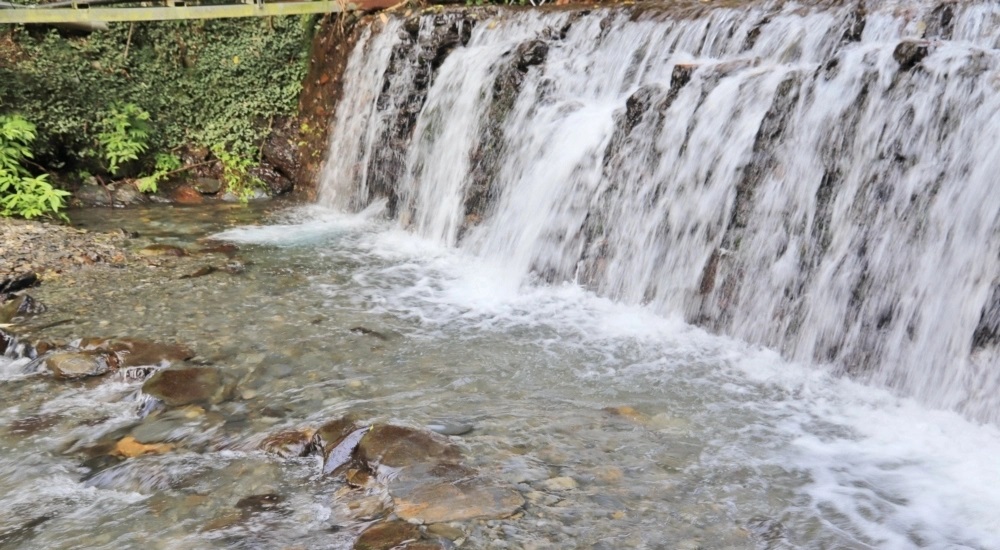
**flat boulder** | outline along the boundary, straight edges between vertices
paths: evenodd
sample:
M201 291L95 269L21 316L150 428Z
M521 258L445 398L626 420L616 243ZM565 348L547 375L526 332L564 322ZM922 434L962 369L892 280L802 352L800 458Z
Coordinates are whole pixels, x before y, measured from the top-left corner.
M395 520L374 524L361 534L353 546L354 550L387 550L398 547L409 542L416 542L420 540L421 536L420 528L416 525L403 521Z
M437 523L478 519L489 519L509 517L521 509L525 502L523 497L514 489L495 485L490 481L479 478L473 478L468 480L450 481L443 481L412 486L405 489L389 489L393 499L395 513L403 520L424 523Z
M41 359L43 364L57 379L75 379L102 375L121 366L116 354L94 350L85 350L83 351L54 353Z
M181 406L191 404L216 404L224 401L230 397L234 388L232 384L227 381L222 372L215 368L206 367L202 368L187 368L167 369L158 371L144 383L141 391L158 399L168 406Z
M396 425L375 425L360 441L357 450L357 457L372 466L383 465L396 468L431 462L448 462L457 461L462 457L459 449L444 437L431 432Z

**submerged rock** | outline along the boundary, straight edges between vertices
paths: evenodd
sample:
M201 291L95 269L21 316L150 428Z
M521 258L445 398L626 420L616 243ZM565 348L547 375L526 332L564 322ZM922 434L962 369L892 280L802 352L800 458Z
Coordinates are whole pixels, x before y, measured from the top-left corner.
M166 244L151 244L139 250L138 253L143 256L169 256L180 257L187 256L187 251L180 247Z
M420 527L403 521L396 520L379 523L370 527L361 534L353 546L354 550L388 550L399 546L410 541L415 542L421 539Z
M273 493L251 495L240 499L236 504L236 508L242 510L252 513L271 511L276 509L284 501L284 497Z
M391 425L376 425L362 438L357 450L358 459L371 465L379 464L392 467L403 467L421 463L458 461L461 457L459 449L445 438L436 434L406 427Z
M525 500L517 491L511 488L498 486L487 480L478 477L470 479L460 479L456 481L445 480L415 485L404 484L397 488L390 488L396 514L405 521L425 523L438 523L483 518L501 518L511 516L523 507Z
M168 406L179 406L191 404L216 404L226 400L232 395L233 385L229 383L219 369L204 367L206 368L188 368L168 369L159 371L143 384L142 391L158 399Z

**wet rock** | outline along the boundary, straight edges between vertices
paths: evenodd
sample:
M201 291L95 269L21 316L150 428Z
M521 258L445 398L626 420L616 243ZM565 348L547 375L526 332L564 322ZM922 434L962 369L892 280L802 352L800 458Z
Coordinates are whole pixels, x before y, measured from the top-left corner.
M0 330L0 356L5 356L12 348L15 344L16 340L13 335L1 329Z
M467 434L474 430L474 425L469 423L453 422L442 421L426 425L427 429L439 434L449 436L459 436Z
M269 436L260 444L260 449L264 451L284 458L299 457L305 456L310 453L313 447L312 442L312 433L304 431L293 430L277 433Z
M14 420L8 428L9 433L22 436L30 436L44 431L56 425L64 417L54 414L43 414L39 415L30 416Z
M417 485L404 485L390 488L395 508L395 513L402 519L413 522L430 523L440 523L481 518L500 518L509 517L521 509L525 502L523 497L514 489L497 486L481 478L473 478L454 481L443 481Z
M12 293L35 286L39 283L39 279L36 273L32 272L26 273L0 280L0 294Z
M177 344L155 342L129 338L113 339L103 339L92 338L81 340L79 347L84 350L98 350L114 352L120 357L122 367L132 367L156 365L184 361L193 357L195 352L185 346Z
M899 43L893 51L893 57L900 66L900 71L908 71L918 64L929 53L927 41L906 40Z
M230 258L240 251L239 246L229 243L207 242L196 251L200 254L221 254Z
M361 534L353 546L354 550L387 550L398 547L409 541L417 542L422 536L418 526L402 521L397 520L379 523L370 527Z
M50 370L57 379L74 379L101 375L120 367L120 362L117 354L96 350L86 350L77 352L62 352L43 357L41 361L44 368Z
M170 200L178 204L189 205L202 204L205 200L200 192L192 186L188 185L181 185L174 190L170 195Z
M111 192L106 187L97 185L83 185L78 190L73 193L72 203L83 206L110 206L113 202L113 197Z
M273 493L267 493L269 494L252 495L243 498L236 503L236 508L242 510L253 513L272 511L278 508L280 504L284 501L284 497Z
M542 482L538 486L543 490L556 492L572 490L578 488L578 483L573 478L566 476L551 478Z
M243 274L246 270L246 266L244 263L237 261L230 261L223 267L223 271L231 275L238 275Z
M180 247L172 245L162 244L153 244L143 248L138 251L140 255L149 257L162 256L169 256L180 257L187 256L187 251Z
M351 327L350 332L363 335L370 336L383 341L387 341L389 339L387 335L378 331L374 330L361 326L356 326L352 328Z
M54 517L51 515L42 515L23 522L15 526L5 528L0 531L0 547L9 548L13 548L18 547L32 538L38 533L36 528Z
M638 423L643 423L648 421L649 417L630 406L621 406L617 407L607 407L601 410L611 416L629 420Z
M298 167L298 132L295 120L290 117L275 120L271 130L261 148L261 155L264 161L273 166L276 171L286 178L290 179L295 177Z
M168 406L181 406L191 404L216 404L226 400L231 396L233 385L229 383L218 369L205 367L207 368L182 368L161 370L155 373L142 387L143 392L158 399Z
M112 203L119 206L128 206L147 202L147 197L137 188L136 184L132 182L128 182L116 186L112 193Z
M40 302L28 295L24 294L15 297L9 301L0 305L0 323L9 323L16 318L39 314L45 312L47 308Z
M211 265L207 265L201 267L194 271L180 276L178 279L186 279L197 278L205 276L216 272L217 268Z
M195 178L191 185L196 191L202 194L213 195L219 192L222 187L222 182L216 178L198 177L200 178Z
M438 523L427 526L427 532L453 541L463 538L466 534L460 529L444 523Z
M276 170L268 166L256 166L248 169L248 175L256 178L265 183L270 195L280 195L290 192L293 188L293 182Z
M312 439L312 447L323 455L325 464L330 453L347 437L361 427L357 422L357 416L353 414L348 414L341 418L327 423L318 428Z
M145 444L141 443L132 436L127 436L117 442L112 453L113 455L125 458L132 458L144 455L153 454L160 454L171 451L174 445L157 443L158 444Z
M460 450L445 438L436 434L406 427L390 425L376 425L361 439L357 451L358 458L369 464L381 464L392 467L403 467L421 463L457 461L461 458Z

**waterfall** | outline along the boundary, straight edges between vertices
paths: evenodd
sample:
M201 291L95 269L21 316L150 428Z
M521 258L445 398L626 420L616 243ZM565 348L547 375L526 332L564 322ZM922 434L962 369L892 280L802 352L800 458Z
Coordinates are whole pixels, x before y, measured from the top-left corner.
M320 191L321 203L356 210L383 198L401 227L504 266L514 284L574 281L602 295L679 316L717 332L779 350L791 360L819 363L981 421L1000 422L1000 227L1000 4L867 2L840 6L781 3L720 7L696 3L665 6L562 11L516 10L458 10L371 23L348 61L344 94L335 116Z

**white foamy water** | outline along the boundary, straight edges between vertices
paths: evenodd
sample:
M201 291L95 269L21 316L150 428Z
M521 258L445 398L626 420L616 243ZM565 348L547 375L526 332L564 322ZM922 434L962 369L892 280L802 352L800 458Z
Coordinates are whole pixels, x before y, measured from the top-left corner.
M833 375L824 369L787 362L771 351L713 335L674 318L664 317L651 308L614 302L575 285L512 285L503 267L371 219L366 227L356 226L357 216L315 211L306 214L326 221L302 221L300 234L311 235L316 222L332 227L350 224L355 230L315 249L322 255L350 258L357 266L350 283L328 284L321 275L313 280L321 291L332 298L350 292L375 313L412 320L420 327L411 339L459 348L488 334L519 346L528 341L546 350L556 365L564 355L587 357L568 372L581 383L581 399L596 386L641 396L641 400L678 399L674 386L685 385L699 392L679 398L697 403L689 433L706 444L698 461L683 473L708 496L733 509L752 532L756 523L742 514L753 507L733 482L758 487L778 511L765 525L781 525L780 533L765 536L764 547L937 548L996 548L1000 543L996 512L1000 507L1000 473L993 460L1000 448L1000 432L993 426L978 426L956 413L928 409L915 401ZM229 231L230 238L274 245L273 228L263 227ZM284 246L299 246L300 237L294 225L281 226ZM737 482L718 472L736 471ZM515 383L533 385L530 374Z
M420 32L410 39L395 21L365 39L349 63L346 94L333 124L331 156L323 178L321 203L358 208L385 196L401 227L503 266L512 285L539 278L552 283L576 282L616 301L644 305L737 338L773 347L795 361L827 364L865 380L986 422L999 419L994 287L1000 274L995 145L1000 139L995 28L980 23L1000 17L993 3L906 5L875 2L861 15L851 6L760 5L737 9L680 7L633 18L623 11L598 10L579 16L562 13L503 13L478 24L453 15L422 18ZM428 75L423 59L449 25L470 29L468 42L455 48ZM548 46L542 56L525 55L538 40Z
M720 482L705 492L745 511L734 485L761 486L782 514L746 524L771 547L1000 548L998 474L993 462L1000 440L1000 414L994 301L1000 272L1000 198L994 184L1000 127L996 53L1000 8L990 3L951 4L872 2L861 13L853 6L754 5L743 8L679 7L635 17L624 11L504 14L476 23L454 16L422 19L419 33L409 37L393 22L355 51L348 67L347 96L367 101L340 103L330 142L361 136L360 150L337 148L324 173L320 204L357 209L383 196L397 225L352 240L348 248L366 260L353 280L370 290L357 303L418 322L430 338L499 333L528 338L554 354L603 358L571 370L580 381L669 400L689 386L705 406L697 434L712 442L688 473ZM450 24L472 29L429 75L418 62ZM717 478L712 468L753 471L744 479ZM354 291L337 284L320 284L331 297ZM712 337L686 321L735 339ZM388 89L394 102L371 98Z

